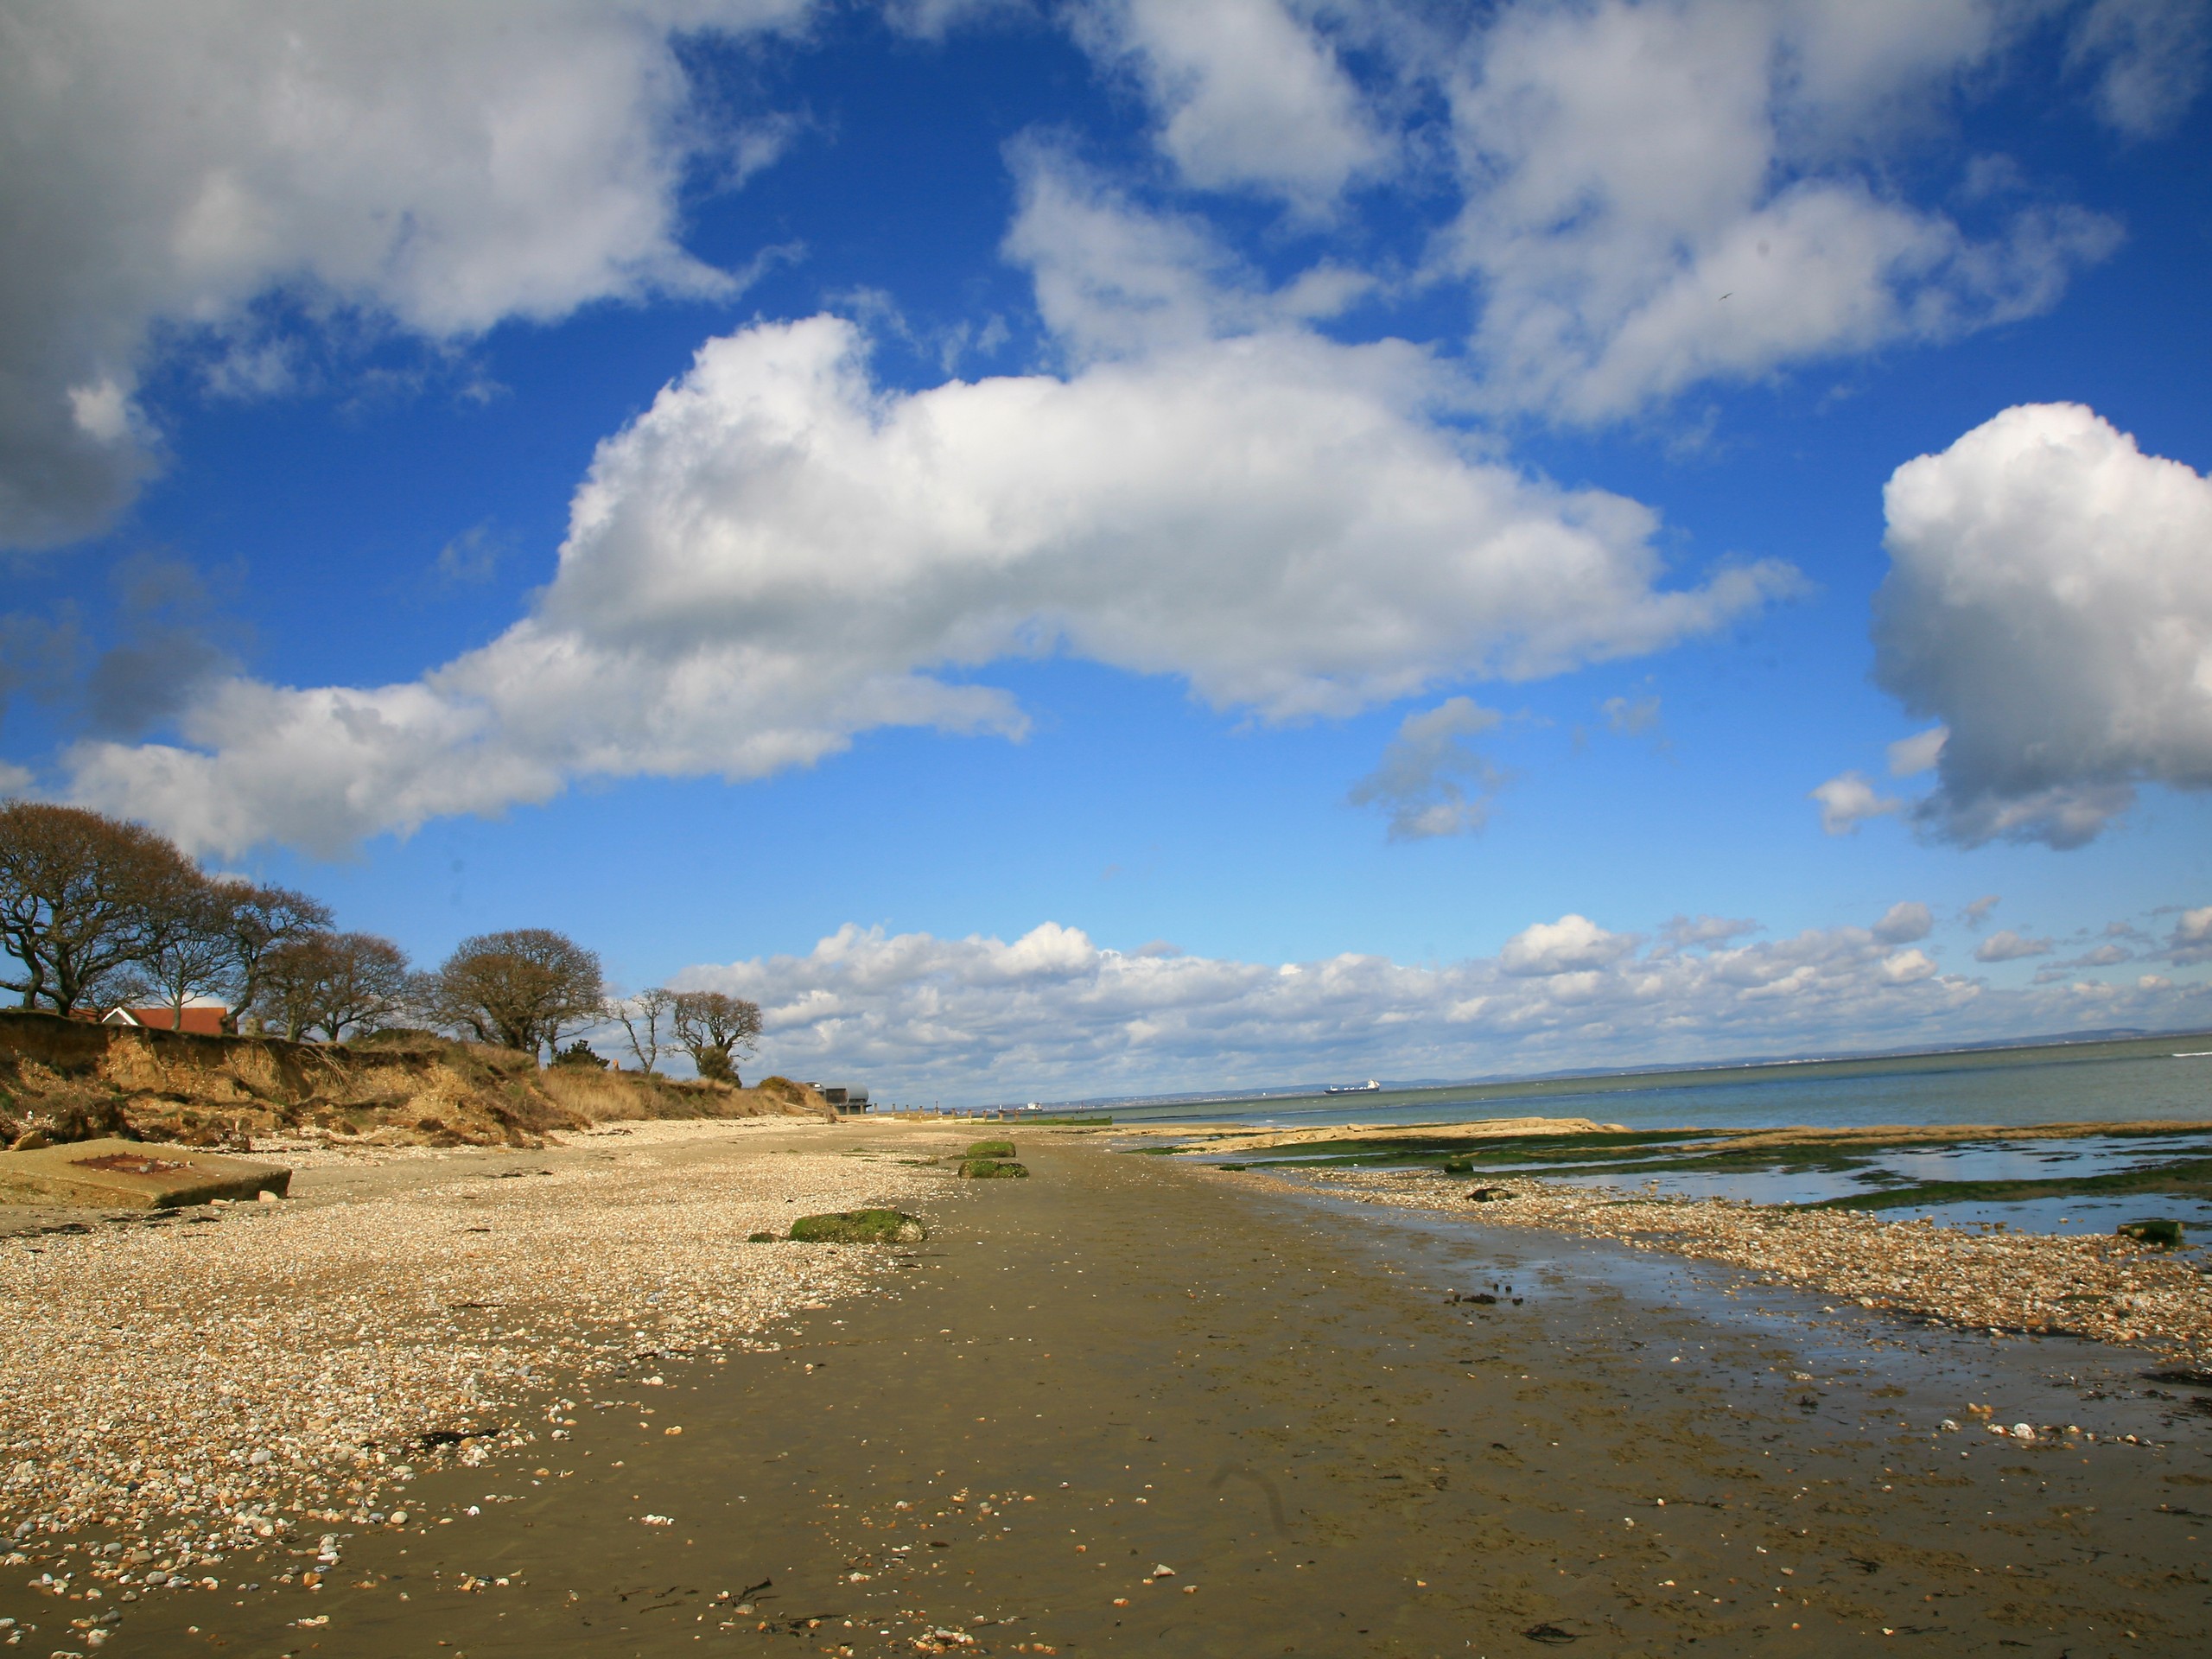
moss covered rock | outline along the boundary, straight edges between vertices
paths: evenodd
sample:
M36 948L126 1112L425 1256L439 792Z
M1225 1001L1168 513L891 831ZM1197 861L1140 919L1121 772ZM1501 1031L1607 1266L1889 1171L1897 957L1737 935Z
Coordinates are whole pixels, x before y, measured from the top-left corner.
M965 1155L968 1159L1010 1159L1015 1156L1015 1147L1010 1141L997 1139L976 1141L968 1147Z
M1024 1165L1017 1161L1007 1161L988 1157L970 1157L962 1162L957 1174L963 1179L1023 1179L1028 1177L1029 1172Z
M918 1218L893 1209L864 1209L849 1211L801 1217L793 1223L789 1236L793 1242L853 1243L919 1243L927 1237L926 1229Z
M2118 1235L2157 1246L2177 1249L2184 1243L2185 1232L2183 1222L2171 1218L2155 1217L2140 1219L2123 1224L2116 1230Z

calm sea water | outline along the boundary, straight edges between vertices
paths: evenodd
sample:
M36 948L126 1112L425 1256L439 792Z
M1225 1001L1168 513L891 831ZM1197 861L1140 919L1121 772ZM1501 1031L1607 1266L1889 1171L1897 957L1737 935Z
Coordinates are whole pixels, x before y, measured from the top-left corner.
M1487 1093L1470 1098L1432 1097L1395 1104L1352 1096L1291 1106L1260 1101L1115 1109L1116 1122L1233 1122L1289 1128L1338 1124L1404 1124L1515 1116L1581 1116L1637 1128L1951 1124L2018 1125L2155 1118L2212 1121L2212 1058L2164 1057L2038 1062L1846 1077L1758 1073L1746 1080L1519 1096Z
M1181 1107L1116 1116L1206 1119L1287 1127L1413 1123L1514 1116L1580 1116L1639 1129L1963 1124L2004 1126L2152 1119L2212 1123L2212 1057L2161 1056L2037 1061L1961 1069L1938 1067L1851 1077L1763 1073L1743 1079L1518 1096L1496 1094L1369 1105L1351 1096L1286 1109L1263 1102L1237 1103L1229 1109ZM1813 1204L1877 1188L1927 1181L2031 1180L2102 1174L2180 1157L2212 1157L2212 1135L2195 1133L2141 1138L2090 1135L2061 1141L1992 1141L1926 1149L1889 1149L1853 1157L1846 1167L1808 1168L1779 1163L1772 1169L1580 1174L1577 1166L1620 1154L1564 1153L1554 1163L1516 1170L1567 1184L1637 1188L1662 1194L1773 1204ZM1923 1216L1949 1225L2000 1225L2032 1232L2108 1233L2122 1222L2153 1213L2183 1221L2196 1236L2212 1235L2212 1202L2176 1194L2074 1195L2069 1197L1916 1205L1882 1213L1891 1221Z

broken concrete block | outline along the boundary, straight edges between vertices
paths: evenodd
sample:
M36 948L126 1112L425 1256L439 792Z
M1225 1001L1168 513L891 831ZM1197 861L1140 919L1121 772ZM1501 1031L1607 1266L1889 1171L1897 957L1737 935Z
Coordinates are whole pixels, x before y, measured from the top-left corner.
M182 1147L142 1143L111 1138L0 1153L0 1202L108 1209L168 1208L199 1204L217 1198L251 1200L264 1193L282 1198L289 1189L289 1169Z

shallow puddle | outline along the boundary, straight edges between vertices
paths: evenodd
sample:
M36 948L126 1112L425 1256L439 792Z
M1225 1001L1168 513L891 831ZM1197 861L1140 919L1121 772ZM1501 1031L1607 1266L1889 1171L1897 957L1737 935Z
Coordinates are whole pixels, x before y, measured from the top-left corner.
M1948 1418L1963 1426L1952 1450L1979 1446L1968 1405L1987 1403L1993 1421L2078 1427L2107 1440L2127 1435L2201 1451L2212 1447L2212 1417L2190 1391L2179 1395L2145 1378L2157 1363L2140 1351L2068 1337L1989 1336L1861 1309L1817 1293L1761 1283L1740 1268L1637 1251L1619 1244L1514 1230L1489 1230L1474 1219L1313 1194L1310 1201L1363 1221L1373 1247L1386 1254L1414 1249L1427 1271L1446 1273L1465 1293L1509 1286L1529 1305L1541 1300L1556 1328L1590 1330L1602 1304L1621 1296L1649 1311L1687 1314L1712 1326L1711 1338L1681 1339L1653 1363L1695 1364L1708 1379L1809 1396L1825 1422L1929 1432ZM1720 1351L1735 1338L1755 1338L1768 1363L1732 1366ZM1789 1362L1774 1363L1775 1344L1786 1344Z

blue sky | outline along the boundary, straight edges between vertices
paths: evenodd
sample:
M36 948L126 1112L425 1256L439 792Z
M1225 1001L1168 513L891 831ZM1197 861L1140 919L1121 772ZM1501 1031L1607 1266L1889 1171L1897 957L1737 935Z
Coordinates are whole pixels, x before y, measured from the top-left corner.
M431 963L468 932L550 925L600 950L619 982L722 985L769 1010L763 1063L906 1098L996 1099L1355 1075L1429 1077L2212 1021L2212 138L2202 4L1793 0L1440 7L1404 0L918 0L887 8L792 0L138 8L83 0L10 8L0 372L5 781L155 823L216 867L299 884Z

